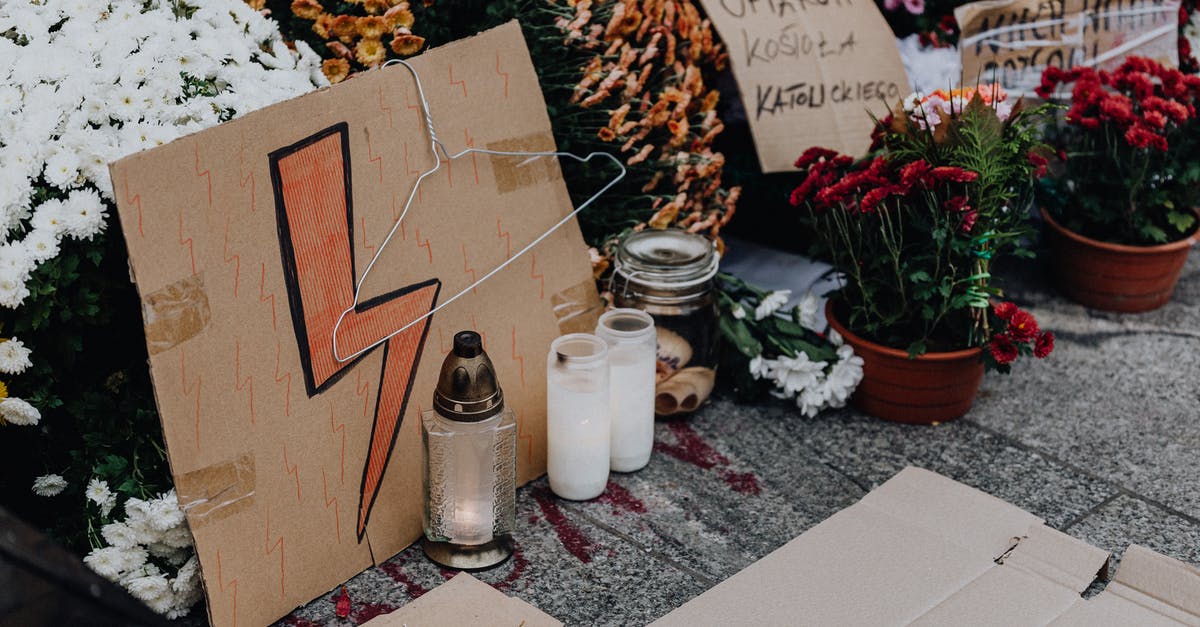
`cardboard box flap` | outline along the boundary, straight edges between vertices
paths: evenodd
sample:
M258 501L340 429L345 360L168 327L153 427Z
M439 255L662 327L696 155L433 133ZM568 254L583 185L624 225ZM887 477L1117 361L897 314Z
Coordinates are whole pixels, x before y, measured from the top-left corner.
M1007 565L994 567L956 593L943 600L910 624L923 627L942 626L1007 627L1014 624L1014 612L1019 612L1020 623L1030 625L1047 625L1081 599L1077 592L1061 585L1048 585L1044 577L1019 568L1011 568Z
M1000 557L1016 543L1015 539L1027 535L1031 528L1042 524L1042 519L1000 499L927 470L914 467L908 467L865 496L859 503L863 506L875 508L942 537L958 546L985 553L991 558Z
M1107 565L1110 555L1106 550L1100 549L1052 528L1040 524L1031 527L1028 533L1019 540L1010 552L998 559L999 563L1031 572L1065 587L1080 594L1101 574L1107 572Z
M418 627L441 626L452 627L493 626L553 627L562 626L560 622L524 601L509 597L466 573L460 573L450 580L395 611L377 617L363 624L372 627Z
M1200 625L1200 570L1174 559L1162 555L1138 545L1131 545L1125 552L1112 582L1106 589L1105 594L1112 594L1187 624Z

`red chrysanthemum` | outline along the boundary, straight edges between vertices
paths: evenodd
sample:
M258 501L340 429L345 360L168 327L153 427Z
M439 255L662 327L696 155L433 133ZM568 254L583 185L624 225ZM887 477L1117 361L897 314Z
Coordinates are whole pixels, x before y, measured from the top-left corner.
M1050 354L1054 348L1054 336L1052 332L1044 332L1037 337L1033 351L1033 354L1039 359L1044 358Z
M794 165L799 169L807 169L814 163L821 160L830 160L839 154L835 151L830 149L818 147L813 147L806 150L797 160Z
M1018 350L1015 344L1006 336L1000 335L993 338L989 345L989 350L996 362L1002 365L1006 365L1012 363L1018 357Z
M972 209L964 214L960 228L963 233L970 233L972 230L978 218L978 212Z
M1007 321L1011 320L1014 314L1019 310L1017 306L1010 302L998 302L993 307L993 311L998 318Z
M948 166L939 166L932 169L929 174L930 178L938 182L947 183L967 183L975 181L978 177L978 173L958 167Z
M943 208L949 212L959 212L969 210L968 199L966 196L960 195L958 196L954 196L943 203Z
M1032 315L1023 310L1017 309L1008 320L1008 326L1007 331L1010 336L1015 342L1022 343L1029 342L1036 338L1040 330L1036 321Z
M1029 152L1027 158L1030 164L1034 166L1035 170L1034 175L1037 178L1041 178L1045 176L1047 172L1048 160L1042 155L1035 152Z

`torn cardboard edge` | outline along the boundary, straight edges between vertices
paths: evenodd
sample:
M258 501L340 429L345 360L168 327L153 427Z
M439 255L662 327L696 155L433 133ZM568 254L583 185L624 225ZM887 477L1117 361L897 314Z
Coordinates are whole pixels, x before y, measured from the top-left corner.
M1136 545L1129 548L1111 584L1097 596L1085 600L1080 594L1098 577L1107 574L1110 553L1044 525L1044 520L1011 504L927 470L908 467L852 505L654 623L658 625L727 624L904 624L1155 625L1200 624L1200 570Z
M466 573L462 571L448 581L393 612L378 616L363 624L369 627L388 627L444 625L450 627L482 627L496 625L520 625L524 627L559 627L562 623L533 606L517 598L509 597Z

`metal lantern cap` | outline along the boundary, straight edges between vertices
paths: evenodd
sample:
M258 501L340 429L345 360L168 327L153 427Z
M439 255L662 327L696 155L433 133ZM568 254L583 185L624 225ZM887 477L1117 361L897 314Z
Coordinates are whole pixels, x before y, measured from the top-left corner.
M503 392L497 381L493 364L483 348L480 335L473 331L461 331L454 336L453 349L443 362L434 395L434 408L445 418L461 422L479 422L497 415L504 409Z

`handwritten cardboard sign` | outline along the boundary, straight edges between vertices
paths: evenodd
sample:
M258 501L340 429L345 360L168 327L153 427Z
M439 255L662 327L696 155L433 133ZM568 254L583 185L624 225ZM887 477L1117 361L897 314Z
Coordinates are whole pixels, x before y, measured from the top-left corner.
M1014 94L1029 97L1039 85L1042 72L1050 65L1065 69L1079 66L1115 67L1130 55L1150 57L1165 63L1177 64L1177 39L1179 0L988 0L958 7L954 14L962 30L960 45L964 77L969 80L996 81Z
M421 534L422 493L419 412L429 408L441 361L459 329L479 331L518 421L518 475L524 483L545 469L545 382L540 365L559 330L591 327L598 304L584 242L574 221L449 307L347 363L332 354L333 325L353 301L354 287L393 226L418 175L435 163L409 70L398 66L372 71L334 87L279 104L111 165L121 221L143 305L153 380L176 488L195 539L214 625L264 625L406 547ZM382 339L460 291L540 235L572 209L557 163L474 154L449 163L422 184L411 210L364 283L362 298L345 317L338 333L340 355L350 355ZM452 154L468 146L515 150L553 150L550 122L520 27L512 23L413 59L441 138Z
M873 123L868 110L881 116L909 92L908 81L889 27L871 0L701 0L704 7L728 48L732 65L763 172L793 171L795 158L808 147L821 146L856 155L866 152Z

